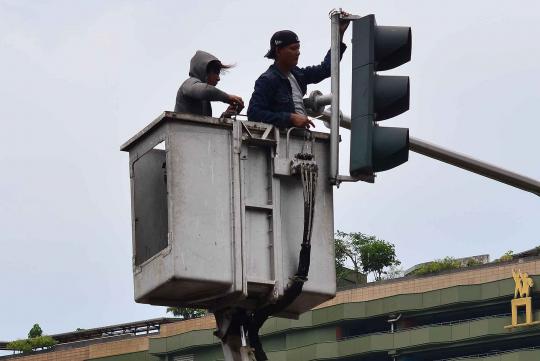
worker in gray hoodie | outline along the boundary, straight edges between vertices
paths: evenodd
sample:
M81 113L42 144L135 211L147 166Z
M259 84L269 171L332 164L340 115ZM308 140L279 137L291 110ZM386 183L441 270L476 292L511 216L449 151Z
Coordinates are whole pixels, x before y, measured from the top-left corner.
M177 93L176 102L174 111L207 116L212 116L211 101L219 101L230 104L228 108L224 114L228 114L239 113L244 106L244 102L240 96L231 95L215 87L220 79L220 73L222 69L228 69L233 66L222 64L221 61L211 54L198 50L192 58L190 64L189 78L181 85Z

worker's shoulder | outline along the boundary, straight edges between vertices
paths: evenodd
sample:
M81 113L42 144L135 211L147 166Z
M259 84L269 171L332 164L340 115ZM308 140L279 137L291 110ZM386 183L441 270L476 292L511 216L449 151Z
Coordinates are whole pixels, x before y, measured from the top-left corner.
M285 77L273 66L270 66L266 71L259 76L255 83L256 88L262 88L270 90L274 90L280 86L280 80Z
M195 77L189 77L182 83L181 87L184 87L191 86L198 83L203 83L201 80Z
M275 81L281 79L279 78L284 78L284 77L274 65L271 65L266 71L259 76L258 80Z

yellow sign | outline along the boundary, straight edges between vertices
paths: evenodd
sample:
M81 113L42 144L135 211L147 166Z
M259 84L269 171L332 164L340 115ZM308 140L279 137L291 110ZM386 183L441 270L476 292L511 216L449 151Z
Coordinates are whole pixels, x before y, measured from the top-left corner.
M527 273L521 273L520 269L516 273L514 269L512 272L515 283L514 298L511 302L512 314L511 318L512 320L512 324L504 327L509 328L527 326L540 323L540 321L533 321L532 303L532 299L530 296L530 291L534 284L534 283ZM518 307L525 307L525 323L518 323Z

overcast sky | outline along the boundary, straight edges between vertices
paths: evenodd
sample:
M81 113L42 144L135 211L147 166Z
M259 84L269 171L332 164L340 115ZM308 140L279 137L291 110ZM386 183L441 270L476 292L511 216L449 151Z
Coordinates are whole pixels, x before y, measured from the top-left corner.
M190 57L200 48L238 66L221 78L220 88L249 100L255 79L270 65L264 57L272 32L283 29L295 30L301 39L301 65L319 64L330 45L329 9L340 6L356 15L375 13L379 25L411 25L413 36L412 62L388 73L411 76L411 110L383 123L411 128L409 134L540 180L538 106L540 102L540 3L536 1L335 1L110 1L46 1L0 0L0 275L0 341L24 337L35 321L49 334L165 316L165 308L134 304L133 297L128 155L119 151L120 145L165 110L173 110L177 88L187 76ZM408 163L379 175L375 184L359 183L345 184L335 191L335 229L373 234L394 244L404 267L446 256L460 257L488 253L495 259L508 250L521 251L539 245L539 197L424 157L411 152ZM342 110L350 114L350 74L351 56L350 47L342 61ZM348 131L343 131L341 173L348 173ZM328 80L307 89L329 92ZM219 114L225 106L214 106L214 114ZM351 31L347 30L346 43L350 45Z

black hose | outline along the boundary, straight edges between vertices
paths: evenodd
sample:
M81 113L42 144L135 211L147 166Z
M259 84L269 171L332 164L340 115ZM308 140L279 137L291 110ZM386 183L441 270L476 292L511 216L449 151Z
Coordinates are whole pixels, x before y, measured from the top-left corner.
M255 357L257 361L264 361L268 360L261 343L259 335L259 331L262 326L269 316L281 312L294 302L301 292L304 284L307 280L310 266L311 240L313 218L315 198L315 191L317 179L317 165L313 162L303 162L299 164L304 194L304 223L303 234L298 266L296 274L292 277L291 282L281 298L274 304L267 305L257 310L252 314L247 323L248 337L250 345L253 348ZM301 153L296 155L297 159L301 159L311 161L313 156L311 154Z

